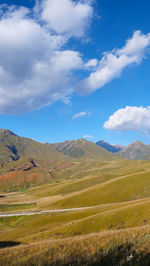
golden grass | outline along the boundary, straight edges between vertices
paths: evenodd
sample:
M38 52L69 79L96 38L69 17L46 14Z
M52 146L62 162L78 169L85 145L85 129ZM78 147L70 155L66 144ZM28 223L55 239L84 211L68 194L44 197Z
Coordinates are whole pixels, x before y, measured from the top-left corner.
M150 171L144 171L140 173L138 173L125 175L111 180L95 186L83 190L74 194L68 195L60 200L50 205L54 208L65 208L78 207L91 206L95 205L111 203L120 202L138 199L145 197L149 197L150 195Z
M56 213L39 215L29 216L14 217L10 217L0 218L0 228L4 227L1 233L1 239L4 240L30 241L31 243L31 241L43 238L43 233L45 239L47 238L51 231L52 230L57 227L72 222L88 217L110 210L117 208L119 208L122 206L127 205L127 203L118 203L120 204L116 204L104 205L95 207L88 209L83 210L79 210L71 212ZM133 203L131 202L132 203L128 203L128 205Z
M37 243L22 245L16 247L1 249L0 252L0 259L1 265L36 265L40 266L47 265L69 265L107 265L105 266L127 265L148 266L150 259L150 226L136 227L138 228L120 230L116 231L106 231L102 233L89 235L61 240L46 241L42 241Z
M115 208L110 209L103 211L105 212L98 213L71 223L69 223L60 227L54 228L48 235L63 237L78 235L86 234L94 232L100 232L106 230L115 230L123 228L127 228L144 225L146 224L150 224L150 198L149 200L144 200L134 202L133 200L132 204L129 204Z

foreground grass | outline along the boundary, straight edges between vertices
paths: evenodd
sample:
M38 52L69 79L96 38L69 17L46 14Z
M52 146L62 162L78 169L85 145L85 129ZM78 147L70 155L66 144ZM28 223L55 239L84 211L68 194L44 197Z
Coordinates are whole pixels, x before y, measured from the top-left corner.
M28 245L22 245L15 247L9 248L5 248L0 250L0 265L21 265L19 266L36 265L40 266L47 265L67 265L65 266L74 265L74 266L81 265L103 265L108 266L125 265L148 266L150 261L150 226L142 226L144 227L133 228L135 229L122 230L111 232L105 232L97 234L92 234L76 238L70 238L62 240L47 241L35 243Z

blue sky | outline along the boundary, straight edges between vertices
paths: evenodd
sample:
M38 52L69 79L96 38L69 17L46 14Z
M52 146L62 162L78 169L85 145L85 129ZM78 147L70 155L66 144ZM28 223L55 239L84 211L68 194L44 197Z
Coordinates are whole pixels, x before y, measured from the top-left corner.
M88 139L94 141L103 139L113 144L117 143L127 145L137 139L150 144L150 77L149 73L150 69L150 2L146 0L142 1L99 0L91 1L80 1L62 0L62 7L59 0L45 0L38 2L28 0L24 1L1 1L0 24L0 128L8 128L21 136L29 137L42 142L59 142L68 139L77 139L84 136Z

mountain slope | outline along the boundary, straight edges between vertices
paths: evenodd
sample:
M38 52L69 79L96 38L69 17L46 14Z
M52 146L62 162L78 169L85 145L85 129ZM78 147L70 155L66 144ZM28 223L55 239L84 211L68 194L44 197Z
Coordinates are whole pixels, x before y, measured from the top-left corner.
M31 139L20 137L14 133L9 130L1 129L0 130L0 162L1 166L12 161L16 161L23 157L29 157L27 158L32 157L35 159L43 159L48 158L46 159L62 160L69 159L69 157L59 152L50 144L42 144L35 141Z
M139 141L137 141L129 145L123 150L117 153L117 155L122 156L120 157L126 158L132 160L149 160L150 158L150 147L149 145L145 145L145 144Z
M62 143L53 144L57 151L61 152L73 158L86 158L100 160L116 160L117 158L118 157L114 155L104 149L105 148L100 147L94 143L83 139L80 139L76 141L66 141Z

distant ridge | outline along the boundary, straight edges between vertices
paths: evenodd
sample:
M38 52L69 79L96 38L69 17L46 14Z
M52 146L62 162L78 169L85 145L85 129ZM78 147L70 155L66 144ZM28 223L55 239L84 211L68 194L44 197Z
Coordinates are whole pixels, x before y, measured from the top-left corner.
M115 153L123 150L124 148L124 147L118 144L114 145L110 144L109 143L104 141L105 140L101 140L95 143L97 144L97 145L103 148L104 148L108 151L112 153Z

